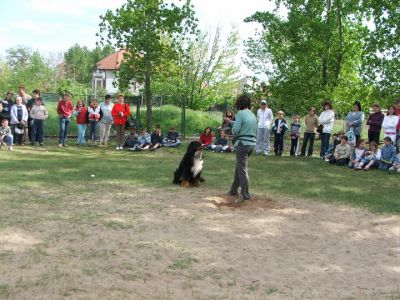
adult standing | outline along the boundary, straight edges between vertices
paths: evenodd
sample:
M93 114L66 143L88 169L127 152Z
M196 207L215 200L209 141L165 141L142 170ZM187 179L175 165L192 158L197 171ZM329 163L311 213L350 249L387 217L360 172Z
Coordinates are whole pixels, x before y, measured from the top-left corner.
M117 103L113 106L112 110L112 114L116 131L116 150L123 150L124 141L125 127L127 120L127 119L130 114L130 109L129 104L124 103L124 95L122 94L118 94L117 101Z
M27 95L26 90L24 86L19 86L18 89L19 96L20 96L22 100L22 104L26 106L27 108L27 110L31 102L29 102L32 98L28 93ZM29 119L24 126L23 141L26 144L29 136L29 128L30 124ZM28 117L29 115L29 109L28 111Z
M353 132L356 138L356 143L357 145L361 137L362 128L362 124L364 120L365 116L361 109L361 104L358 100L353 104L353 108L352 111L348 113L345 119L346 125L346 132L353 130Z
M256 150L256 154L262 154L266 156L269 154L270 148L270 127L273 120L273 114L271 109L267 107L267 102L264 98L260 103L260 107L257 112L258 127L257 129Z
M236 153L236 162L234 179L228 194L231 196L235 197L235 203L238 203L244 200L249 200L251 197L249 191L248 160L255 147L256 143L257 120L254 114L250 109L251 101L249 97L245 95L240 95L236 101L236 106L239 111L236 115L235 121L230 121L233 123L232 132L234 134L235 140L234 146ZM239 196L238 191L239 186L241 190Z
M305 154L308 142L310 143L308 149L307 155L312 157L313 153L313 150L315 138L316 130L319 125L319 122L318 117L316 114L316 110L314 107L310 107L308 111L308 115L305 118L305 126L306 128L304 133L303 142L301 150L301 156L305 156Z
M31 99L29 99L26 103L26 107L29 115L28 120L28 136L31 143L34 142L33 137L34 128L33 127L33 120L30 113L33 107L36 103L36 99L38 99L41 95L39 90L38 89L34 89L36 90L33 90ZM42 103L43 105L43 101L42 99Z
M107 145L109 138L110 130L113 123L113 117L111 113L112 109L114 105L111 101L112 98L110 94L105 96L105 100L104 102L100 104L100 113L101 117L100 124L100 144L103 145Z
M13 99L12 101L13 96L13 92L9 91L8 91L5 99L1 101L0 101L2 105L3 108L1 112L0 113L0 121L3 119L8 119L10 123L11 120L11 116L10 115L11 109L14 104Z
M14 140L18 145L22 145L23 139L23 135L24 131L23 130L27 122L28 118L28 112L25 105L23 105L21 96L17 96L15 101L15 105L13 105L10 112L11 120L11 129L14 136Z
M396 114L396 110L395 106L390 106L388 109L387 115L385 116L383 121L382 126L384 133L384 137L390 137L393 143L395 144L396 142L396 129L399 122L399 118Z
M335 115L330 102L326 100L323 104L323 112L320 114L319 119L319 123L323 126L322 131L320 134L321 138L320 158L323 159L327 150L328 150L330 137L333 129L334 119Z
M62 99L58 102L57 111L57 112L59 116L59 147L67 147L66 141L67 137L69 124L70 122L70 118L73 112L73 105L71 101L71 97L69 94L65 94L63 99Z
M380 105L378 104L373 104L372 107L373 108L373 112L369 117L367 121L367 125L369 126L368 131L368 139L370 144L373 140L377 145L379 145L380 135L381 130L383 121L385 116L384 115L381 111Z
M398 124L396 129L397 129L396 146L396 147L399 152L400 146L400 96L397 100L397 103L395 107L396 109L396 115L398 116L399 120Z

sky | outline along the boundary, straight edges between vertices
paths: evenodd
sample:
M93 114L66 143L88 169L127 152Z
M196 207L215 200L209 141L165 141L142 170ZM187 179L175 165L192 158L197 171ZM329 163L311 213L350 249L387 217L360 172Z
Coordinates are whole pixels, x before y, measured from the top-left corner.
M5 56L7 49L20 45L27 46L44 54L65 52L70 47L76 43L87 46L91 48L95 47L97 39L96 34L99 30L99 15L103 14L109 9L114 10L122 5L126 0L0 0L0 9L1 13L0 24L0 56ZM212 32L220 25L225 36L235 24L238 28L242 45L244 40L253 35L258 25L244 23L243 19L257 11L265 11L273 9L273 2L266 0L192 0L199 22L199 29ZM243 75L251 75L244 66L241 70ZM243 46L238 61L243 54Z

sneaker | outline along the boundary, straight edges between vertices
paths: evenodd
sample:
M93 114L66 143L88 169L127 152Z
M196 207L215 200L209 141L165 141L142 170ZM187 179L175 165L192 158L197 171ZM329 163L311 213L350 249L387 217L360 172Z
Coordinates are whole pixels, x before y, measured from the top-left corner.
M263 154L264 156L268 156L270 154L268 152L264 151Z
M58 147L62 148L60 147L63 147L63 145L64 144L60 143L59 142Z
M69 147L69 145L65 144L63 144L63 147Z
M120 150L120 146L118 146L117 145L116 150Z
M39 143L39 146L43 147L45 145L43 143Z
M13 146L8 146L8 150L11 151L13 151Z
M121 147L120 145L119 150L123 150L124 149L122 145Z

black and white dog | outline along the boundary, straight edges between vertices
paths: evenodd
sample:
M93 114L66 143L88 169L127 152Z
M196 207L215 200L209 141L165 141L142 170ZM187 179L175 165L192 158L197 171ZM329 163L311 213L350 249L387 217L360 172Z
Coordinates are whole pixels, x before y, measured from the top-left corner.
M182 185L184 187L188 187L191 185L196 187L200 186L200 182L205 180L201 177L201 173L203 168L203 148L202 144L198 141L192 141L188 146L187 150L174 174L173 183Z

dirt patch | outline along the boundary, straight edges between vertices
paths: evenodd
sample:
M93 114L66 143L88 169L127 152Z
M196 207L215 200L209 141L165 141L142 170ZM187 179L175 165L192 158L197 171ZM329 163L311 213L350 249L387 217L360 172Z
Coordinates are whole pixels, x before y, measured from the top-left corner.
M94 182L90 187L70 186L67 191L55 186L50 197L43 191L35 190L20 193L26 200L18 202L0 202L0 209L4 228L0 230L0 298L21 299L175 299L381 299L400 297L400 217L377 215L358 209L299 199L274 199L268 196L259 195L237 207L215 205L222 197L216 192L203 189L183 189L176 186L162 190L124 186L105 186Z
M271 198L265 197L258 195L253 196L250 200L246 200L242 201L236 203L235 201L237 197L235 197L225 194L221 194L216 196L209 196L204 199L208 200L211 203L217 207L222 209L225 208L246 210L269 209L280 209L284 208L284 206Z

